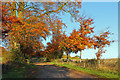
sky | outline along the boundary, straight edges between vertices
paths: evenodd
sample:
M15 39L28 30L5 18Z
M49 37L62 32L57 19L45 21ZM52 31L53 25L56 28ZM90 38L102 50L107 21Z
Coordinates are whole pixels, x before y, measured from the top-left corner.
M109 28L109 30L113 33L115 34L109 38L113 40L118 40L118 3L116 2L84 2L83 1L82 6L80 10L80 14L83 14L88 17L93 18L95 23L94 22L95 29L94 27L95 34L99 34L100 32L105 30L108 26ZM104 48L104 50L107 50L105 54L104 52L101 58L102 59L114 58L118 58L118 42L116 42L112 43L109 47ZM64 30L66 30L66 33L69 37L69 34L73 31L71 30L78 29L79 25L78 23L74 22L71 21L71 18L69 14L66 14L62 16L61 17L63 21L67 26L68 27ZM83 51L82 52L82 59L91 59L96 58L96 57L95 53L99 50L95 49L97 50L91 49L87 49ZM77 54L73 53L70 54L71 57L72 55L72 57L76 55L79 55L79 51ZM48 38L46 42L49 42L50 40L50 38Z

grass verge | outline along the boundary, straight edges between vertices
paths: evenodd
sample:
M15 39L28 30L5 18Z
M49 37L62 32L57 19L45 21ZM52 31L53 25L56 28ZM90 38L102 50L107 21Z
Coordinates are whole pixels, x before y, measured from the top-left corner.
M49 62L49 63L60 66L65 67L79 71L80 71L93 75L98 77L99 78L118 78L119 77L117 73L116 74L112 73L109 73L103 70L91 69L81 67L72 65L68 64L70 63L60 64L62 63Z
M29 75L32 69L36 68L37 67L33 64L31 63L29 64L21 64L19 67L18 65L14 67L8 72L4 74L2 74L2 79L11 78L23 78L31 76Z

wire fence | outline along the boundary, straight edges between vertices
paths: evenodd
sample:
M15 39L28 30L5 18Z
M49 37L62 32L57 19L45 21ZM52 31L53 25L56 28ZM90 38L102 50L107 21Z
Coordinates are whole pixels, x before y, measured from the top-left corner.
M90 59L82 60L80 63L80 60L78 60L72 59L74 60L70 59L68 60L66 59L58 59L60 60L56 60L53 62L64 64L69 64L75 66L84 67L82 68L96 69L108 71L112 72L110 71L114 72L118 72L118 59L104 59L100 60L100 64L98 68L98 64L96 59Z

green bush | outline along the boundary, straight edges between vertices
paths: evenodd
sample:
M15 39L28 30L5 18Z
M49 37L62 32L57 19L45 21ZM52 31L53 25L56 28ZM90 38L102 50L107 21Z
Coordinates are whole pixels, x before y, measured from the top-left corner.
M4 64L15 63L19 64L17 63L24 63L25 62L25 58L23 54L21 53L19 49L13 49L9 51L5 54L3 55L2 56L2 63Z
M11 62L13 62L14 58L13 60L14 56L14 54L10 53L10 52L9 50L6 54L2 55L2 62L3 64L7 64Z

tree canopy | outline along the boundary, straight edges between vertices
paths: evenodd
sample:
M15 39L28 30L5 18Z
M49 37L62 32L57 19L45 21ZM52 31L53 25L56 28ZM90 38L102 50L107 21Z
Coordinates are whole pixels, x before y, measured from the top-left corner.
M5 45L10 47L9 48L13 49L17 49L19 48L21 52L25 55L26 54L30 56L35 55L42 54L48 57L50 57L52 54L52 58L57 58L57 57L62 55L64 51L65 52L69 53L73 52L77 53L78 51L82 52L81 51L88 48L94 48L94 49L102 47L102 48L106 46L104 45L110 45L111 41L107 39L110 33L109 31L105 32L98 36L97 35L93 36L91 36L94 31L94 26L93 28L94 21L92 18L88 18L81 16L80 15L81 2L77 1L79 2L17 2L13 1L15 2L2 2L2 14L0 14L2 17L2 28L1 26L2 34L2 38L7 44ZM64 13L69 13L74 20L80 24L79 29L80 30L73 30L69 37L66 35L64 30L62 29L68 27L62 20L60 16L66 14ZM52 36L51 42L47 43L47 46L44 45L42 41L49 37L51 34ZM102 54L97 53L96 52L97 58ZM105 51L101 51L101 53L103 52Z

